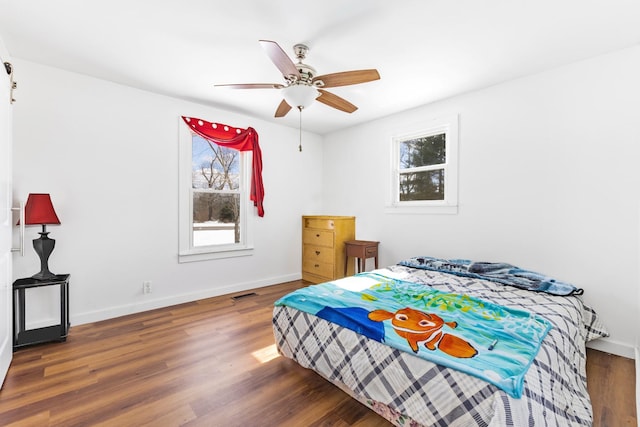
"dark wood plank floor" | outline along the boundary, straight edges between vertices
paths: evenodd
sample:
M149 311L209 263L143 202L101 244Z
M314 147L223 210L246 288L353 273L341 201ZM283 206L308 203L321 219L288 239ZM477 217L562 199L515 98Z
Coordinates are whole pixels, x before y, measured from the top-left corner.
M635 364L634 360L619 356L601 352L596 350L587 349L587 384L589 393L592 399L594 418L594 427L618 427L638 427L636 409L635 380Z
M305 284L297 281L255 290L257 295L234 300L227 296L213 298L90 324L72 327L67 343L54 343L27 348L16 352L0 395L0 426L155 426L348 426L387 427L389 423L317 375L278 355L274 349L271 325L272 303L280 296ZM587 365L590 391L594 405L595 427L635 426L635 374L632 360L589 350Z

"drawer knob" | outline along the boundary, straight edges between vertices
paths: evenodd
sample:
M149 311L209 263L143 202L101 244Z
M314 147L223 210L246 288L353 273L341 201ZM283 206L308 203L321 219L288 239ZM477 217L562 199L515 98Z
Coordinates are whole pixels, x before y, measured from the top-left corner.
M320 237L320 234L316 234L316 237Z
M317 250L315 251L316 255L320 255L320 251Z
M319 264L315 264L314 267L318 268L321 266Z

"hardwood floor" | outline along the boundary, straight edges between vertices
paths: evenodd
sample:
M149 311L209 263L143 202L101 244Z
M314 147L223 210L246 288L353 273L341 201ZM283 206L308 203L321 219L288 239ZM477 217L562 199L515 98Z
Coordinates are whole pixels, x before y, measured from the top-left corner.
M90 324L72 327L67 343L54 343L26 348L16 352L0 395L0 426L33 426L231 426L391 426L386 421L317 375L278 355L274 349L271 327L272 302L282 295L304 285L300 280L255 290L256 294L235 300L228 296L218 297ZM589 350L587 365L590 391L594 406L595 427L635 426L635 368L632 360Z
M594 427L600 426L604 427L613 426L638 427L636 408L635 383L636 376L634 360L615 355L604 353L596 350L588 349L587 354L587 370L588 390L592 400L594 416Z

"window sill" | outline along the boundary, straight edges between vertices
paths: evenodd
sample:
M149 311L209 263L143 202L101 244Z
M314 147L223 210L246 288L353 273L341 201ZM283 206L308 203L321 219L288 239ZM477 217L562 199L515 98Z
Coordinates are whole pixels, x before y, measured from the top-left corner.
M181 263L193 262L211 260L237 257L252 256L254 251L253 247L245 247L243 248L231 249L214 251L208 250L195 250L180 252L178 256L178 262Z
M388 214L443 214L454 215L458 213L458 205L432 205L428 206L422 205L412 205L408 206L394 205L385 205L385 213Z

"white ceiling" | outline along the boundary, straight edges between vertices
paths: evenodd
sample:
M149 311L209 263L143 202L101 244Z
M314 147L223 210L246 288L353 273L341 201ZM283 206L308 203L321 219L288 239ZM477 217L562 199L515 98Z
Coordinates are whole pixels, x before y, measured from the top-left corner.
M377 67L382 79L378 81L329 90L360 107L351 115L317 103L303 111L303 127L320 135L420 105L640 43L640 0L330 0L297 2L282 0L0 0L0 33L11 56L24 59L280 123L297 128L299 112L292 110L284 119L272 117L282 97L278 89L240 90L213 88L214 83L284 83L280 73L260 47L258 39L275 40L293 58L292 45L303 42L311 48L306 61L321 74ZM15 80L21 80L18 68Z

